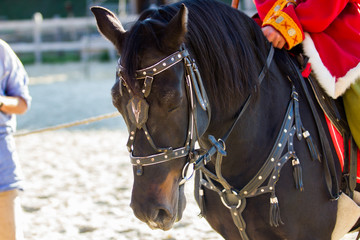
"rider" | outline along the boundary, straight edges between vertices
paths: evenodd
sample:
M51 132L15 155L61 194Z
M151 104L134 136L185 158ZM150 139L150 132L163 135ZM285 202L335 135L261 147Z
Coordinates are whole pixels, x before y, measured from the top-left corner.
M303 48L304 52L309 58L313 71L328 95L335 99L341 95L343 98L347 119L353 136L356 143L360 148L360 0L254 0L259 15L254 18L261 27L264 34L274 47L290 50L299 43L303 43Z

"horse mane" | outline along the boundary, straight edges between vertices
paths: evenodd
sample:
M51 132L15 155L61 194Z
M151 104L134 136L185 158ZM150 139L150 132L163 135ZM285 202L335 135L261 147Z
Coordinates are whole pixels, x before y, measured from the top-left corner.
M122 58L129 79L133 76L139 63L138 55L147 44L147 40L155 44L160 51L164 51L161 41L159 37L161 26L165 26L179 10L183 2L188 9L188 31L185 37L185 43L195 60L207 88L207 92L210 99L217 99L214 108L226 108L235 97L237 99L245 97L257 84L257 78L266 58L268 46L262 33L258 25L250 18L243 13L215 0L186 0L174 4L146 11L140 16L138 21L134 24L129 33L123 49Z

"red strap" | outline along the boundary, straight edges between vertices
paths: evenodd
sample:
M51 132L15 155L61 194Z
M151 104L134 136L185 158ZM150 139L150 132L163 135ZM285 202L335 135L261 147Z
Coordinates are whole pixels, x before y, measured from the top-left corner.
M305 68L304 68L302 72L302 76L305 78L309 77L310 74L312 69L311 68L311 64L309 63L308 62Z

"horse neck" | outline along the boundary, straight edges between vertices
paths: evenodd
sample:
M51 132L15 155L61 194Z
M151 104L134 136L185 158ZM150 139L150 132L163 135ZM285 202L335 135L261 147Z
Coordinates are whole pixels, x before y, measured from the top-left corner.
M266 77L260 87L257 96L253 95L249 106L236 124L226 143L227 157L224 159L222 167L223 176L229 180L229 182L235 186L243 186L254 176L264 163L273 146L274 142L281 127L290 99L291 90L289 82L282 77L272 78ZM236 119L236 115L242 107L245 101L243 98L241 101L233 101L240 103L232 107L230 113L225 113L220 111L214 113L214 119L219 119L218 121L212 122L204 136L213 135L217 138L221 138ZM282 76L276 67L270 71L276 72L276 76ZM211 165L208 168L213 169ZM276 65L273 62L272 66Z

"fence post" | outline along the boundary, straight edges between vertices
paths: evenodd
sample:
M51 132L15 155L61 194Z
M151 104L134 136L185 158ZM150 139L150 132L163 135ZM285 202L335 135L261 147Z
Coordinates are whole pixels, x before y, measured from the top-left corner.
M118 7L119 17L126 17L126 0L119 0Z
M33 17L34 23L33 39L35 47L34 54L35 52L35 63L38 64L42 62L41 43L42 42L41 37L41 26L43 19L42 13L36 12Z

